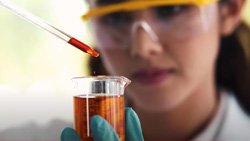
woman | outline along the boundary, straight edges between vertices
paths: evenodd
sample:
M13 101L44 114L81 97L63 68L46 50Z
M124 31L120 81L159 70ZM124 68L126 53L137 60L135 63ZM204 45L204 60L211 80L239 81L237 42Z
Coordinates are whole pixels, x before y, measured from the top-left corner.
M128 103L138 115L140 121L144 139L147 140L212 140L250 140L250 120L247 114L249 110L248 70L247 57L242 46L236 36L237 34L236 30L239 26L241 21L240 15L245 0L223 0L219 2L210 1L204 4L194 0L194 6L187 2L183 2L180 6L176 3L153 6L152 5L146 8L136 8L130 11L109 10L95 14L91 12L83 17L92 16L92 23L96 41L96 47L100 54L100 58L91 58L90 61L92 75L121 75L130 79L132 83L126 90L126 94ZM90 8L93 9L122 3L126 6L126 1L102 0L89 0ZM143 6L143 2L138 2ZM130 3L138 0L129 1Z

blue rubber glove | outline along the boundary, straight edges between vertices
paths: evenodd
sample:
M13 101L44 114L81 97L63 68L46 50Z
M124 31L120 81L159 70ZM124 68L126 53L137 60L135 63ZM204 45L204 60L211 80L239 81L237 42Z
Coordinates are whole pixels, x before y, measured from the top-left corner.
M94 140L98 140L99 141L104 140L108 140L119 141L119 138L117 134L114 130L112 126L103 118L100 116L96 115L91 118L91 130ZM125 108L125 117L126 135L125 140L132 141L140 141L144 140L142 134L142 132L139 119L137 115L132 109L133 108ZM61 134L61 140L64 141L81 141L80 137L74 129L67 127L66 129L65 127Z

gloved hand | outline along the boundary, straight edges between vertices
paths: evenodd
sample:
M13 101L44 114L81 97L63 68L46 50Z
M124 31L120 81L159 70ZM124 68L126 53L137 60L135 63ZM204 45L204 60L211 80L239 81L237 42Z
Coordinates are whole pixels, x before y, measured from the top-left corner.
M96 115L91 118L91 130L94 140L100 141L104 140L108 140L119 141L119 138L117 134L114 130L112 126L103 118L100 116ZM126 135L125 140L132 141L137 140L135 141L140 141L144 140L143 137L139 119L137 115L132 109L127 107L126 109L125 107L125 125ZM74 129L67 127L68 128L64 128L61 134L61 140L64 141L81 141L80 137Z

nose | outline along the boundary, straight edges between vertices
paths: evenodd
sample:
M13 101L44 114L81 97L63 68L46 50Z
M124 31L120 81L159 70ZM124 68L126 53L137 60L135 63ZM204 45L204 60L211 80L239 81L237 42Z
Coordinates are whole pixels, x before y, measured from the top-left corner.
M140 57L145 59L149 59L152 55L156 55L162 53L163 49L159 41L159 40L158 36L154 33L152 29L147 22L143 21L141 21L134 23L134 25L132 27L132 35L131 35L133 43L130 52L131 50L131 55L135 57Z

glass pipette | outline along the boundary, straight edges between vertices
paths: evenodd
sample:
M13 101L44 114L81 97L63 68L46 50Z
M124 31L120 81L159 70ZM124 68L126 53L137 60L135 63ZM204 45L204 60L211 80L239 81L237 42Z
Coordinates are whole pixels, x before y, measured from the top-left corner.
M19 16L42 28L46 30L56 36L70 44L83 51L95 57L97 57L100 55L88 46L80 41L74 38L60 30L54 27L46 22L40 18L27 11L23 9L11 2L7 0L0 0L0 5L1 5Z

